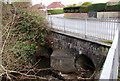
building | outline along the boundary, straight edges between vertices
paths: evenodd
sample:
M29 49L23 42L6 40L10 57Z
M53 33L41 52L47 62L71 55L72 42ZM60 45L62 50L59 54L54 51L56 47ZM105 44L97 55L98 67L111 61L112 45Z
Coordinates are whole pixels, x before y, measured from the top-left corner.
M41 3L39 4L37 4L31 7L33 9L45 9L45 5Z
M65 5L64 5L60 2L54 2L50 4L47 6L47 9L57 9L65 7Z
M106 3L110 4L114 4L120 2L120 0L110 0Z
M32 11L36 13L34 14L45 13L46 15L46 6L42 3L38 4L37 4L31 7ZM38 9L41 11L43 12L39 12Z

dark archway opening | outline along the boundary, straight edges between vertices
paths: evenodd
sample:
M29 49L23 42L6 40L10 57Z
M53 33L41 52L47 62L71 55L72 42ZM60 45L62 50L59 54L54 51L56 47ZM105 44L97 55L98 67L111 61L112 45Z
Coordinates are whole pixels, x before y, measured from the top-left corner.
M36 64L36 66L35 67L39 69L44 68L50 68L50 57L53 51L54 50L50 47L42 47L38 52L31 57L32 59Z
M83 75L83 78L89 77L93 74L95 70L95 66L92 60L87 56L83 54L81 54L81 55L77 57L75 61L76 63L75 62L76 66L75 64L76 68L78 68L78 71L82 72L81 71L81 67L82 69L83 70L87 70L85 71L89 73L85 73L85 75Z
M36 58L40 60L39 66L37 67L42 68L50 68L50 57L53 51L53 49L51 48L47 48L46 52L47 53L42 56L41 54L39 57Z

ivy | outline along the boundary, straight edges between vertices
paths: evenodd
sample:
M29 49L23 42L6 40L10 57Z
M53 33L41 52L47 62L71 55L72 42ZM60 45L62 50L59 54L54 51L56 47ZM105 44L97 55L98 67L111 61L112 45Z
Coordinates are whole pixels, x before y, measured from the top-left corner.
M15 50L16 48L16 52L14 52L14 55L15 57L19 57L23 55L25 56L21 59L26 60L32 55L35 54L38 48L38 47L46 45L47 41L46 42L46 37L48 34L48 32L45 27L46 27L45 23L45 19L44 17L32 15L33 14L23 13L25 14L20 14L20 15L16 17L16 21L14 25L13 30L11 32L16 35L17 41L21 42L17 45L16 44Z

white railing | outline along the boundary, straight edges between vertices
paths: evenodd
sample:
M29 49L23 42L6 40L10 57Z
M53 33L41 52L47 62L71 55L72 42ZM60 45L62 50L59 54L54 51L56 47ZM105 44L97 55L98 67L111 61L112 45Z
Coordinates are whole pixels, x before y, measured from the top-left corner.
M110 48L107 56L104 64L103 67L100 77L100 80L98 81L104 81L105 80L110 81L115 80L113 81L117 81L118 77L118 73L119 63L119 59L120 51L119 53L120 49L120 46L119 48L120 44L120 30L118 30L115 35L115 37L112 45L111 48Z
M86 36L91 36L102 39L106 40L110 40L113 41L111 48L110 48L104 64L102 70L100 77L100 81L105 81L103 80L111 81L111 79L117 80L118 76L119 57L120 53L119 50L120 52L120 28L119 30L120 23L120 19L103 19L87 18L70 18L58 17L54 17L50 16L49 15L48 20L50 23L50 27L67 32L67 31L78 34L82 34ZM118 32L117 30L118 28ZM115 33L116 31L116 35Z
M90 18L68 18L53 16L48 16L47 18L50 23L50 25L49 23L50 27L66 32L69 32L74 33L80 35L84 35L86 38L86 36L91 37L97 38L99 39L108 40L112 41L114 38L115 33L117 29L118 22L120 21L119 19L106 19Z

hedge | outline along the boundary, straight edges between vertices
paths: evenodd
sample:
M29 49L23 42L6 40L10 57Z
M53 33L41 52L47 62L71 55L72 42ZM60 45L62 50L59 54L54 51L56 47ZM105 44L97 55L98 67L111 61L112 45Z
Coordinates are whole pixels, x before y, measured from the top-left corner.
M64 13L63 10L64 9L50 9L52 10L47 10L48 14L59 14Z
M87 6L86 5L84 6L85 5L76 6L72 6L66 7L63 9L65 13L83 13L94 12L98 12L105 11L106 5L108 4L104 3L99 3L95 4L91 4Z
M97 4L93 4L86 6L82 5L78 6L70 6L66 7L62 10L64 10L64 13L83 13L94 12L98 12L111 11L120 11L120 3L109 5L111 4L107 5L107 3L95 3Z
M88 11L86 6L73 6L75 7L71 6L73 7L66 7L62 10L64 10L64 13L87 13Z
M80 13L88 13L88 7L86 6L80 6Z
M116 3L118 4L108 5L106 7L106 11L120 11L120 3Z
M71 6L70 7L66 7L62 10L66 13L79 13L79 7L75 7Z
M97 4L92 4L88 6L88 11L91 12L100 12L105 11L105 10L107 3L95 3Z

